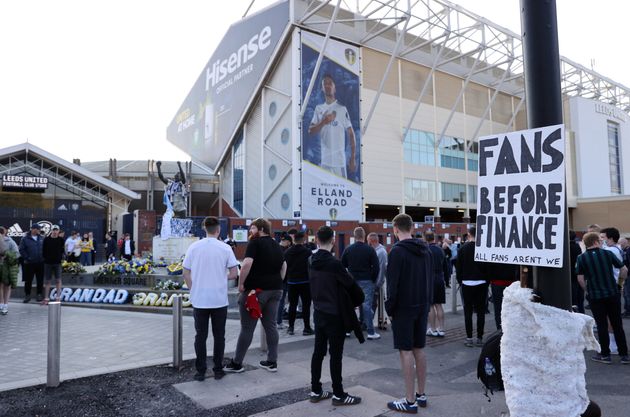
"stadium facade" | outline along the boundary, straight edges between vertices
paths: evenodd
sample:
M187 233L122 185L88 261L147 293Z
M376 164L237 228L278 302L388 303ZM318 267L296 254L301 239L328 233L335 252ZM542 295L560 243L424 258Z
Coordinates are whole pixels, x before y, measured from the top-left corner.
M346 2L289 0L278 2L233 24L213 54L166 131L168 140L188 153L195 162L206 166L220 177L219 215L246 218L262 216L278 219L341 221L387 221L400 212L410 213L416 221L465 222L476 217L478 137L527 128L521 37L448 1L405 2L360 0L352 3L357 9L349 10ZM628 201L626 184L630 184L630 172L622 162L630 159L630 149L621 141L629 136L630 89L562 56L562 86L567 143L567 193L570 217L577 229L594 220L630 231L630 222L616 211Z
M369 221L390 219L399 212L406 212L422 222L426 215L449 223L475 218L478 149L477 137L527 128L521 38L516 34L447 1L417 2L410 8L400 6L402 2L358 1L356 10L347 10L345 2L291 0L279 2L232 25L168 129L168 139L221 176L222 214L250 217ZM600 205L590 212L605 212L609 201L626 201L630 170L624 170L623 160L630 160L630 150L621 140L629 136L630 89L562 56L561 60L565 126L567 130L567 199L572 216L581 198ZM337 94L325 94L325 77L331 77ZM334 119L317 130L317 122L328 113ZM324 110L335 102L344 114Z

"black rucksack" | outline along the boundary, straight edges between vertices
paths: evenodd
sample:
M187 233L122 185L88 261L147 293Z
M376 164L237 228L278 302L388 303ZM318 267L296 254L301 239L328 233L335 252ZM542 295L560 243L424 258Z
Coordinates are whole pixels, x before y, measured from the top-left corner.
M502 331L498 330L487 338L481 350L478 361L477 372L477 378L481 381L485 388L485 394L489 402L488 390L492 394L496 391L500 391L504 390L504 386L501 373L500 354L500 344L502 335Z

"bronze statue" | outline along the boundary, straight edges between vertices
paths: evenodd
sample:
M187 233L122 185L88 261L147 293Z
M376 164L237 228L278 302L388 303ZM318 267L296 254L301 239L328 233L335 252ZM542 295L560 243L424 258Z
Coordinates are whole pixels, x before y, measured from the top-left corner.
M188 194L185 186L186 182L186 178L179 161L177 163L179 170L174 176L173 179L165 179L161 171L161 161L156 161L159 179L165 184L164 203L167 208L167 212L171 209L175 217L186 217L187 205Z

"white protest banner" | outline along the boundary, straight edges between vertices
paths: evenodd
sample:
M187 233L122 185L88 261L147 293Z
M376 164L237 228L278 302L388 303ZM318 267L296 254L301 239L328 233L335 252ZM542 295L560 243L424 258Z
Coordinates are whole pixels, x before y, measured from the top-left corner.
M479 139L479 164L475 260L479 261L562 268L563 258L565 208L565 141L563 124L483 137Z

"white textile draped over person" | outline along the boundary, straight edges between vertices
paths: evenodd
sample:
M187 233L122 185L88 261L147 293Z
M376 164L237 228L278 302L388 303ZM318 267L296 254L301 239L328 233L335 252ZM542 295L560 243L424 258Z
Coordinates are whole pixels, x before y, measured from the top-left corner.
M532 289L521 288L519 282L515 282L505 290L501 316L503 332L501 343L501 366L505 389L506 400L511 417L579 417L585 410L589 403L584 375L586 370L583 349L598 350L599 345L593 334L594 320L588 316L532 302Z

